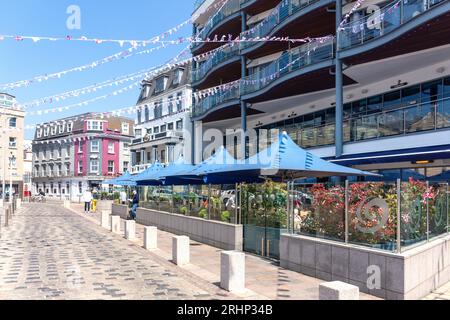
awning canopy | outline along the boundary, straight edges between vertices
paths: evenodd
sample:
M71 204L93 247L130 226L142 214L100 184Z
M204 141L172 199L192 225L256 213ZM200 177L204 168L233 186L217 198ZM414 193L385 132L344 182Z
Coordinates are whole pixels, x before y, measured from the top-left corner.
M159 173L164 167L157 161L143 172L132 177L131 179L137 183L137 185L160 185L161 183L157 178L157 177Z
M298 179L312 177L317 178L339 176L380 176L376 174L342 166L324 160L301 148L284 131L272 145L256 155L245 160L236 160L223 146L212 156L196 166L186 163L183 158L165 168L158 163L132 179L139 185L166 185L231 184L244 182L251 183L263 182L266 178L277 181Z
M129 172L125 172L123 175L117 178L111 180L107 180L102 183L105 184L120 186L136 186L136 182L132 180L132 176L133 177Z
M204 181L209 183L210 181L224 177L224 174L233 175L238 182L244 182L241 180L256 180L265 178L289 180L312 177L319 178L337 176L379 176L376 174L342 166L326 161L299 147L289 136L285 131L279 137L277 141L271 144L271 146L252 157L248 159L239 161L231 166L226 165L211 167L206 166L198 173L207 175Z

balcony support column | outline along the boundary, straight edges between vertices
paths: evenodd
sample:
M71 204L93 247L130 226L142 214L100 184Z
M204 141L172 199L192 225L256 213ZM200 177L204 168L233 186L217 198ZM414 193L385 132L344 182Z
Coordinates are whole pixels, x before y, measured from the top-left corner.
M242 100L241 101L241 128L243 132L241 136L241 142L242 154L241 152L243 158L247 158L247 141L246 137L247 133L247 102ZM241 79L244 79L247 75L247 59L245 55L241 55ZM247 29L247 14L242 11L241 14L241 32L245 32Z
M339 56L339 52L336 51L336 57L335 62L336 66L335 71L336 103L336 121L335 136L336 158L343 156L343 92L343 66L342 61ZM342 0L336 0L336 31L339 27L342 19Z
M153 159L152 163L156 163L156 162L158 158L158 148L157 146L153 146L152 149L152 155Z

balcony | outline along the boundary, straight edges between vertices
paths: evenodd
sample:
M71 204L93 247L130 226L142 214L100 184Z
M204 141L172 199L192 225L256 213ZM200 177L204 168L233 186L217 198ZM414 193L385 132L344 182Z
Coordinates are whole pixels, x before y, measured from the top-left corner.
M240 74L240 59L239 52L240 50L239 45L227 45L222 47L212 55L197 68L192 71L192 82L194 86L201 90L207 87L211 87L216 85L220 83L205 83L207 79L209 75L213 73L215 74L214 78L223 82L229 82L233 81L236 74L235 70L223 70L223 72L217 72L221 65L223 65L235 62L238 69L237 74ZM198 88L200 84L204 84L201 88Z
M204 40L210 37L213 32L216 31L218 32L218 36L222 37L222 35L228 35L229 33L233 34L232 30L233 31L237 30L239 35L240 29L240 21L236 21L232 27L227 26L227 28L223 31L227 30L227 32L220 33L218 29L223 24L228 21L232 21L238 18L240 19L240 15L241 3L245 0L230 0L215 14L214 14L204 27L194 36ZM205 46L205 43L200 42L198 43L193 43L191 47L192 51L196 51Z
M225 106L229 105L238 104L240 95L239 85L236 85L225 91L213 95L207 96L207 97L197 101L196 102L193 107L193 117L198 118L204 116L212 110L217 108L220 106Z
M151 164L140 164L142 165L137 165L132 167L130 172L132 175L144 172L147 169L153 165Z
M241 83L241 96L253 94L278 82L285 77L287 77L295 72L324 61L330 61L333 57L334 39L330 39L322 43L308 43L289 51L285 51L281 56L281 57L273 62L261 71L243 79ZM248 96L243 98L247 100Z
M375 60L425 49L449 43L450 23L450 3L445 0L416 0L400 1L396 0L383 8L361 19L344 24L342 28L338 33L338 46L340 57L345 58L353 56L357 59L362 59L362 57L355 57L366 52L371 51L371 59Z
M450 129L450 98L445 98L435 101L416 104L412 106L403 106L392 110L351 118L344 121L344 140L346 143L393 137L423 132ZM309 148L333 145L335 142L335 123L319 126L302 128L293 126L285 128L297 143L304 148Z
M284 0L272 11L270 15L256 25L256 26L241 34L241 38L262 38L275 36L295 38L312 37L320 37L327 34L334 34L334 28L329 26L334 26L331 14L326 12L325 7L336 2L332 0ZM247 55L251 53L251 55L257 57L281 50L286 49L286 43L268 43L263 41L257 42L241 42L240 46L243 54ZM256 50L263 47L267 49Z

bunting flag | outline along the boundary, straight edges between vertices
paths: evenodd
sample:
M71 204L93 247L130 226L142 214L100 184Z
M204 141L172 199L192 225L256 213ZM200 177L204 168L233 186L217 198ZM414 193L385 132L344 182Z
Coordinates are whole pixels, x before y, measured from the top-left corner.
M355 4L347 14L346 13L340 24L337 31L340 32L338 31L342 30L343 26L354 12L357 11L366 0L357 0Z
M351 22L344 24L340 27L339 31L347 30L351 29L353 33L359 33L365 29L366 25L370 21L370 17L374 15L375 13L373 14L365 17L359 20ZM380 23L385 20L386 15L390 15L395 14L395 9L398 9L402 1L407 1L405 0L398 0L398 1L383 8L376 12L378 16L374 21L379 24Z

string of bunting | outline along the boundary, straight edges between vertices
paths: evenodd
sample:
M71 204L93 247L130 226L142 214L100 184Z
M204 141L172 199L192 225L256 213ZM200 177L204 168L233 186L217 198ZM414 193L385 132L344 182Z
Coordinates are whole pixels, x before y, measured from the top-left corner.
M140 83L142 79L145 79L156 74L160 72L160 66L156 66L149 69L142 70L125 76L117 77L111 80L108 80L104 82L79 89L74 90L35 100L29 103L21 104L20 106L23 110L33 106L37 106L43 104L58 102L65 99L91 93L106 87L111 87L114 85L118 85L132 80L139 79L139 80L132 84L129 89L132 89L131 86L135 86ZM177 55L168 62L169 63L172 61L176 61L183 55L184 55L187 48L186 48ZM118 90L118 94L122 93L122 91Z
M371 20L369 20L369 16L356 21L345 24L338 30L340 31L347 30L351 29L353 33L358 33L364 30L366 23ZM383 12L378 12L379 16L375 18L375 23L380 23L385 20L386 14L390 15L395 14L395 9L399 8L401 2L406 0L398 0L398 1L385 7L379 11L383 10ZM365 22L360 22L362 21L367 21Z
M347 14L346 13L340 24L337 31L339 32L340 31L343 29L343 26L354 12L356 12L366 0L357 0L355 4Z
M51 104L56 102L63 101L70 98L77 97L87 94L93 93L108 87L117 86L126 82L132 81L137 79L141 79L157 67L153 67L153 68L137 72L124 76L117 77L100 83L77 89L34 100L29 102L23 103L19 105L21 109L26 109L38 106L45 104Z

